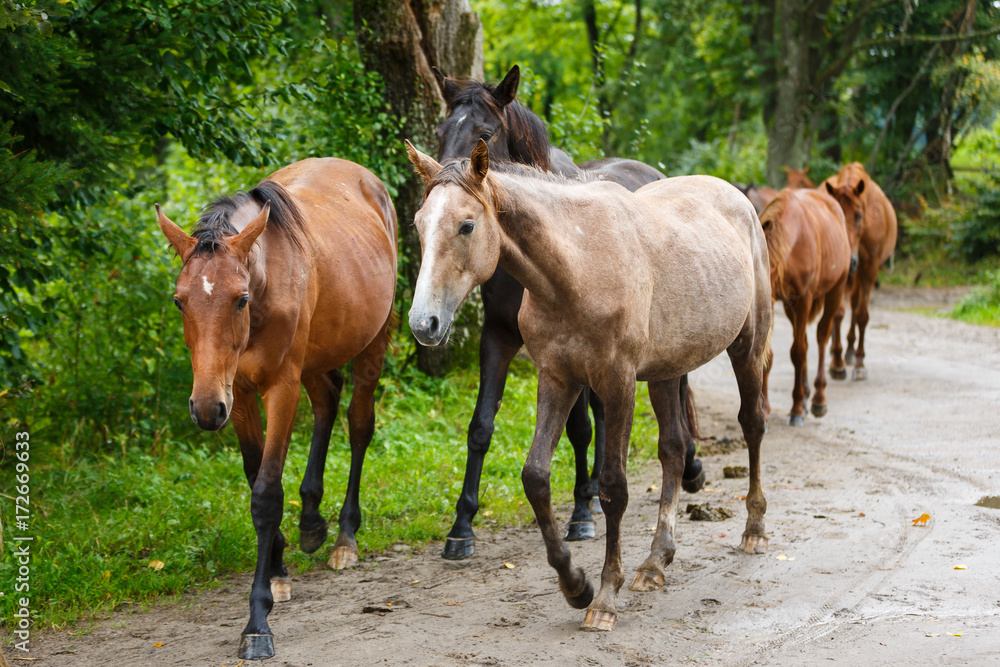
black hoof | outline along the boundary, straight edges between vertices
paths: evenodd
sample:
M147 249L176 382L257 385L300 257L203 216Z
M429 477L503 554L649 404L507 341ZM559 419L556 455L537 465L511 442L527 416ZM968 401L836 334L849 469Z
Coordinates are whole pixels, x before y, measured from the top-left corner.
M827 412L827 406L824 404L818 404L812 403L811 410L812 414L816 417L823 417Z
M243 634L241 638L237 657L242 660L258 660L270 658L274 657L274 650L273 635L251 634Z
M457 538L447 537L441 554L442 558L450 560L463 560L472 556L475 552L475 537L461 538Z
M325 521L322 526L312 530L300 530L300 537L299 541L300 549L305 553L312 553L318 550L326 541L328 534L328 526Z
M578 541L592 539L595 537L595 525L593 521L571 521L568 525L564 540L569 541Z
M566 596L566 600L573 608L580 609L588 608L593 600L595 592L592 584L588 578L583 591L577 595L573 596Z
M790 415L788 419L788 425L795 427L800 427L804 425L804 419L802 415Z
M706 476L702 466L702 462L698 459L694 459L689 467L685 469L684 475L686 476L682 479L682 486L683 490L689 493L696 493L702 489L706 480ZM689 478L688 475L691 473L695 474Z
M837 380L846 380L847 376L847 368L835 368L831 367L829 370L830 378Z

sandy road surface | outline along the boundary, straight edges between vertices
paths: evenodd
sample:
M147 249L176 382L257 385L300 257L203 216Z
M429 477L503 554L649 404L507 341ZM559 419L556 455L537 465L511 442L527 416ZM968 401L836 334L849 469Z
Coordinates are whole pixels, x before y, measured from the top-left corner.
M828 393L829 414L795 430L782 423L791 403L790 326L782 315L776 321L771 430L764 440L764 473L770 553L751 557L736 551L746 512L736 495L745 493L746 479L723 479L722 466L747 464L745 450L704 456L711 487L683 500L730 507L736 517L713 523L678 520L679 551L664 590L641 594L622 589L619 628L611 634L578 631L583 614L564 604L535 528L480 531L479 550L471 561L456 564L440 560L436 543L421 553L401 553L369 559L352 572L314 572L294 579L292 602L277 606L270 616L278 650L273 665L660 665L690 662L714 665L919 664L1000 665L1000 509L975 506L980 497L1000 495L1000 332L890 308L934 304L937 293L906 294L878 291L868 338L869 381L831 383ZM112 618L87 635L52 634L38 639L31 655L39 665L235 665L236 643L245 621L249 574L221 588L143 613ZM725 358L699 371L692 380L701 405L703 431L716 436L736 436L737 391ZM656 514L658 467L650 466L633 478L623 540L627 577L646 555ZM574 558L596 583L604 557L601 541L573 544ZM932 517L925 527L910 521L926 512ZM815 372L815 342L808 357Z

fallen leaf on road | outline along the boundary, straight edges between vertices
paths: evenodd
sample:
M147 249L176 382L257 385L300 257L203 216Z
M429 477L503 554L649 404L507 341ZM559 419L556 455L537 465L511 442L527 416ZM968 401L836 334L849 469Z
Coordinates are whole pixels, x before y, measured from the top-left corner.
M734 498L735 497L738 500L746 500L746 495L735 494Z
M454 601L447 601L444 603L448 606L453 606L458 607L462 606L460 602Z
M930 518L931 518L929 514L925 513L919 517L911 521L913 525L921 524L926 525Z
M928 637L936 637L940 636L940 633L926 633L925 636Z
M659 489L658 488L654 483L654 485L650 485L647 490L647 492L653 492Z
M153 560L149 562L148 567L149 567L157 571L162 570L165 566L165 562L158 560Z
M861 512L860 512L856 515L860 517L864 517L866 516L865 513Z
M966 570L967 568L968 567L964 564L958 564L954 566L955 571L956 570Z
M503 565L506 569L514 569L516 566L512 563L508 562L504 562Z
M712 537L717 538L722 538L726 537L727 534L723 532L719 533L714 533L710 536Z
M410 582L412 586L412 584L416 584L420 583L420 581L419 579L415 579Z
M164 646L165 645L161 642L156 642L155 644L154 642L154 647L158 647L157 648Z
M776 557L776 559L784 561L793 561L796 559L793 557L789 557L785 554L783 553L779 553Z
M959 633L947 633L948 635L956 637L960 637L962 636L962 632L957 632Z
M288 504L296 507L300 507L301 503L297 501L293 500L288 500Z

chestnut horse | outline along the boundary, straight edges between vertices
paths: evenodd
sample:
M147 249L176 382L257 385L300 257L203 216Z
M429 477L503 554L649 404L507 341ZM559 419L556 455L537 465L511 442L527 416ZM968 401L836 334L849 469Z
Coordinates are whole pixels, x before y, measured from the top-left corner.
M790 354L795 370L795 380L792 392L793 402L788 423L793 426L803 426L804 399L809 396L807 366L807 326L823 311L817 327L818 362L814 396L811 408L813 414L819 418L827 412L826 397L825 350L834 317L842 303L850 266L850 248L843 215L837 202L820 190L785 188L771 201L760 216L769 252L772 298L783 303L785 312L793 326L793 341ZM765 374L764 397L767 402L767 378L772 364L768 363Z
M608 158L575 165L564 152L551 146L543 121L516 100L520 69L515 65L498 86L450 78L433 68L447 104L447 114L437 128L439 162L468 156L481 137L494 148L489 158L494 162L515 162L576 178L586 171L634 190L648 183L665 178L658 170L635 160ZM454 560L471 557L475 550L475 536L471 525L478 508L479 485L486 453L490 444L510 362L524 343L516 322L524 288L501 267L497 267L495 274L482 285L484 321L480 344L480 385L475 408L468 432L468 453L463 487L456 506L456 518L445 542L441 557ZM566 432L575 454L574 508L565 537L570 541L593 538L595 529L589 503L597 493L597 479L604 450L603 403L590 389L583 390L566 423ZM693 399L685 376L681 388L685 407L683 429L688 441L688 455L684 478L684 489L694 493L705 483L701 462L695 458L694 438L698 437ZM594 413L595 446L593 472L588 471L587 456L592 434L588 413L588 401Z
M864 366L864 336L869 317L868 309L871 292L876 282L880 268L894 252L897 235L897 217L890 201L882 190L870 177L860 163L855 162L842 167L838 173L822 182L826 191L838 201L843 210L857 263L857 269L848 284L851 304L851 323L847 338L848 347L845 357L841 356L843 350L840 337L840 327L845 312L842 304L834 321L830 375L836 379L846 379L845 362L855 364L852 375L853 380L867 379L867 371ZM857 328L857 348L855 352L855 328Z
M795 189L812 188L816 187L815 183L807 175L809 170L808 166L803 169L799 170L784 166L783 168L787 176L787 187Z
M309 457L301 488L300 547L308 553L317 550L326 540L327 524L318 511L323 492L323 468L345 378L338 369L353 359L354 388L348 412L351 465L344 504L339 519L339 535L328 565L338 570L358 562L355 534L361 523L359 489L363 460L374 431L374 394L381 372L388 339L396 279L397 220L387 190L374 174L347 160L324 158L299 161L268 176L252 190L216 201L208 207L190 236L157 209L159 226L183 261L173 300L183 315L184 338L190 351L194 378L190 414L201 429L220 430L231 418L242 450L245 475L251 488L251 515L257 535L257 561L250 598L250 619L240 638L239 658L249 660L273 656L274 648L267 617L275 601L289 600L290 586L282 556L286 541L279 527L285 499L281 478L302 385L311 399L315 420ZM260 394L268 422L265 438L257 403Z
M771 300L765 238L751 204L734 188L715 177L697 176L666 179L648 185L633 193L615 183L572 180L514 164L490 163L488 145L481 139L470 157L443 166L406 143L410 159L428 184L415 222L422 243L422 261L409 318L411 331L425 346L445 343L456 309L473 288L489 279L500 264L526 288L517 320L527 348L539 370L535 435L521 477L564 596L574 608L589 607L582 627L612 631L617 620L616 595L625 581L620 550L621 521L629 499L625 467L634 410L636 381L646 381L660 430L658 450L663 472L658 521L649 556L638 569L631 589L645 591L661 588L676 549L673 535L687 443L681 429L680 378L725 350L730 355L741 396L739 418L750 454L750 486L747 498L748 519L740 548L750 554L767 548L763 520L766 504L760 481L760 446L765 427L761 389L771 321ZM552 455L570 411L585 386L591 386L605 403L606 449L598 484L607 527L605 563L597 596L582 569L574 566L551 507L550 468Z

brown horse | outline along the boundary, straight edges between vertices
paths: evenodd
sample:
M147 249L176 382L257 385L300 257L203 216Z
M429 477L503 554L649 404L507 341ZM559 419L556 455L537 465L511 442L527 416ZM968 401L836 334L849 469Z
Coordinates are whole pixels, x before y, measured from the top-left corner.
M239 658L250 660L274 655L273 638L266 618L275 601L289 600L290 588L282 556L286 541L279 528L284 501L281 477L302 385L310 396L315 418L310 454L301 487L300 545L304 552L316 551L326 540L327 524L318 511L323 491L323 468L345 378L338 369L353 359L354 388L348 411L351 465L345 501L339 519L340 532L329 565L337 570L357 563L356 531L360 528L359 484L364 456L374 431L374 393L381 374L391 317L396 277L397 218L385 187L372 173L348 160L325 158L299 161L270 175L253 189L212 203L190 236L157 209L159 226L183 261L173 300L183 314L184 338L190 350L194 378L189 414L202 430L220 430L231 418L238 438L251 494L251 515L257 535L257 562L250 598L250 618L240 641ZM257 395L261 397L267 419L266 439L262 427Z
M809 170L808 166L803 169L799 170L784 166L783 168L787 176L787 187L795 189L810 188L816 188L815 184L807 175Z
M864 336L869 317L868 307L872 289L877 279L880 268L894 252L897 235L897 217L890 201L882 190L870 177L860 163L855 162L842 167L838 173L822 182L825 190L839 202L843 210L857 263L857 268L848 285L851 304L851 323L847 338L848 346L846 356L842 358L840 329L845 310L842 304L834 321L830 375L836 379L846 379L845 362L855 364L851 379L864 380L868 376L864 364ZM855 352L855 327L857 327L857 348Z
M445 343L456 309L472 289L492 276L499 264L526 287L518 319L526 346L539 370L536 429L521 479L568 604L588 610L582 627L607 631L615 627L617 593L625 581L620 552L620 524L629 499L625 466L634 409L636 381L647 381L660 432L658 447L663 473L658 521L649 557L639 568L631 589L645 591L661 588L676 549L673 535L687 444L681 429L680 377L727 350L742 396L739 418L750 453L750 487L747 499L748 518L740 547L749 554L767 548L763 520L766 504L760 481L760 445L765 425L761 388L771 320L771 301L765 238L751 204L735 188L714 177L698 176L658 180L633 193L615 183L573 180L514 164L490 163L486 141L479 141L470 159L454 160L444 167L407 144L410 159L427 182L423 205L414 219L422 243L422 261L409 318L411 331L425 346ZM574 567L551 508L550 461L571 408L585 385L593 388L605 403L606 449L598 486L607 526L605 566L597 596L582 569Z
M795 368L795 380L792 393L793 403L789 419L789 425L799 426L803 425L804 399L809 396L807 364L807 327L823 311L817 328L818 362L812 413L819 418L827 412L825 392L826 384L824 357L833 319L842 302L850 268L850 248L843 215L836 201L820 190L786 188L766 207L760 218L768 246L771 277L772 298L781 301L793 328L792 361ZM767 377L771 368L769 362L765 374L764 397L767 402Z

